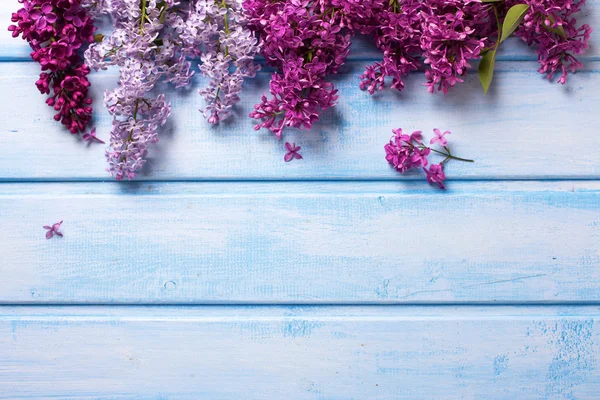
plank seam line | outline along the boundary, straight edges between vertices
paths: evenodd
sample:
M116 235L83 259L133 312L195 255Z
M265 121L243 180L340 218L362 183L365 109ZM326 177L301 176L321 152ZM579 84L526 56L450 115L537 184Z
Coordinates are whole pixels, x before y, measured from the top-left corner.
M311 308L335 307L340 308L362 307L371 308L427 308L431 307L442 308L474 308L478 307L495 308L507 307L522 308L535 307L539 308L564 307L597 307L600 312L600 300L582 301L570 301L517 301L513 302L507 301L498 302L492 301L448 302L380 302L375 301L355 302L255 302L248 301L238 302L200 302L196 303L190 302L167 302L163 303L157 302L136 303L118 302L92 302L88 303L78 302L39 302L35 303L27 302L0 302L0 309L20 307L29 308L46 308L50 307L65 308L107 307L122 308L216 308L239 307L262 308L294 307Z
M0 179L0 185L23 184L44 184L91 183L100 183L115 184L132 187L136 185L157 183L287 183L323 183L336 182L359 183L365 182L382 183L423 183L424 179L420 177L398 179L393 177L387 178L343 178L333 177L331 178L288 178L284 179L274 178L242 178L220 179L203 178L193 179L159 179L145 180L141 179L128 182L117 182L113 180L105 179L4 179ZM580 181L585 182L600 181L600 176L588 177L540 177L534 176L525 178L519 177L480 177L450 178L446 181L450 183L475 182L530 182L534 181L543 182L553 182Z

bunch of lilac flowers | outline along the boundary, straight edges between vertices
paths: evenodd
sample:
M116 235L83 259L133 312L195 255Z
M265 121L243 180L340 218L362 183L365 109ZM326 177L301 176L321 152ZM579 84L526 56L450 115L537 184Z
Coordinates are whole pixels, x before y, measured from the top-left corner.
M170 113L170 105L166 102L164 94L154 95L150 93L161 78L175 82L179 87L187 84L192 75L190 64L180 52L176 51L172 29L166 29L164 24L177 19L178 15L172 12L173 0L158 3L153 1L112 0L104 4L103 12L111 15L114 21L114 31L100 42L90 46L86 52L86 62L95 70L105 69L110 65L120 66L120 75L117 88L105 93L105 103L110 113L114 118L110 138L110 147L106 153L110 173L118 180L125 178L133 179L144 164L148 147L158 141L158 130L165 122Z
M391 0L382 2L382 11L378 13L369 32L375 37L377 46L383 51L383 60L367 67L366 71L361 76L361 89L367 90L372 94L377 90L383 90L386 85L386 78L391 78L391 87L401 91L404 87L403 79L409 72L419 69L421 57L427 65L425 72L427 81L426 85L431 93L436 89L447 93L450 88L463 81L472 60L476 60L488 43L487 38L496 27L491 6L478 0Z
M189 87L193 77L192 60L201 58L200 72L209 77L208 86L200 91L208 104L204 112L210 123L216 123L230 115L232 106L238 101L244 78L254 76L258 68L253 61L257 50L256 39L244 27L245 22L241 8L241 0L191 0L187 1L167 0L106 0L102 7L102 12L111 15L114 21L114 31L100 42L91 46L86 53L86 60L93 69L98 70L114 65L120 67L120 77L117 88L105 94L105 104L114 118L109 149L106 154L109 165L109 171L117 180L134 178L145 163L145 159L149 146L157 142L160 127L165 124L170 113L170 106L163 93L156 93L158 84L162 82L171 83L177 88Z
M459 82L463 82L472 61L480 59L484 54L497 50L505 20L511 7L522 4L528 7L522 23L518 19L509 23L517 22L518 26L515 34L536 48L541 66L539 70L551 79L558 70L561 74L559 83L565 83L568 71L575 71L583 66L574 56L583 53L588 47L591 31L589 25L578 25L575 15L584 5L584 0L499 0L482 1L475 0L382 0L377 6L376 18L367 20L362 31L375 37L377 46L383 51L383 60L367 67L366 71L362 74L360 87L372 94L386 87L386 79L391 78L391 87L400 90L404 88L403 77L420 67L420 59L424 60L428 88L431 93L436 89L446 93Z
M250 22L250 26L259 36L262 54L269 65L277 68L270 81L270 98L263 94L261 101L250 115L251 118L262 120L254 129L267 128L279 138L285 126L310 129L313 123L319 120L320 112L334 106L338 98L337 92L332 83L326 80L327 76L338 72L344 63L349 52L351 33L371 18L372 0L350 0L245 0L244 5ZM353 14L363 18L350 18Z
M36 85L41 93L49 95L46 103L56 111L54 119L62 123L73 134L84 132L91 119L92 110L91 105L92 101L88 96L89 83L87 76L90 71L78 53L82 47L94 41L94 25L86 7L81 0L18 0L24 6L12 15L11 21L15 23L8 28L14 38L21 35L23 39L28 41L32 49L31 58L40 64L42 71Z
M522 38L530 46L535 45L540 65L539 73L547 74L549 80L558 72L562 75L557 82L564 84L569 71L574 72L584 66L574 57L582 53L588 48L592 29L588 24L579 25L574 15L579 12L585 3L585 0L506 0L506 8L519 3L524 3L529 7L522 23L515 33L515 35Z
M388 144L385 145L386 159L391 166L397 171L403 174L409 170L416 168L422 168L426 175L426 180L431 184L437 184L439 188L445 189L445 184L446 176L444 172L444 165L450 160L456 160L466 162L474 162L471 160L458 157L451 154L446 136L450 134L449 130L443 132L436 128L434 130L435 137L430 140L430 145L439 144L442 149L438 150L424 144L421 131L415 131L409 135L404 133L401 128L393 130L393 135ZM444 156L444 158L439 164L430 164L428 158L433 153Z
M180 27L183 47L191 50L189 56L200 56L201 61L200 72L209 79L208 85L199 91L208 105L203 111L209 122L215 124L231 115L233 106L240 100L239 96L244 80L255 76L260 67L254 60L258 52L257 40L253 34L246 26L247 22L242 7L242 0L208 0L192 2L184 25Z

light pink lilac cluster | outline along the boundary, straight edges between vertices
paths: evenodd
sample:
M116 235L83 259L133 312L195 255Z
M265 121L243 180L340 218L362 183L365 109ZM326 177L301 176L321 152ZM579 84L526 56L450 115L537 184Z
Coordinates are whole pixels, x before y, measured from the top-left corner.
M71 133L76 134L85 131L91 119L92 109L91 105L92 101L88 96L89 82L87 78L90 71L81 58L79 52L84 46L94 41L94 26L85 3L80 0L18 0L24 6L13 14L11 19L14 24L8 28L14 38L21 35L23 39L28 41L32 49L31 58L40 64L42 72L36 84L41 93L49 95L46 103L56 111L54 119L61 122Z
M209 79L209 83L199 91L208 105L202 110L209 123L215 124L231 115L233 106L238 102L244 80L255 76L260 67L254 60L258 52L258 46L256 37L247 27L247 22L242 7L242 0L204 0L192 2L184 26L180 26L182 46L195 52L194 56L199 56L201 61L200 72Z
M171 0L158 4L154 1L113 0L105 3L102 12L112 16L114 23L114 31L100 42L90 46L86 52L86 62L95 70L107 69L111 64L120 67L118 86L114 89L105 93L105 103L110 114L114 116L110 139L110 147L106 153L110 173L118 180L126 178L133 179L144 164L148 147L158 141L158 128L164 125L170 113L170 106L162 93L157 95L151 93L161 78L173 82L177 86L185 86L192 77L191 65L181 52L176 51L172 29L166 27L167 22L174 23L179 15L171 11L175 1Z
M134 178L145 163L149 146L158 142L159 130L166 122L171 110L164 93L158 93L158 84L162 82L173 84L177 88L189 87L194 74L191 61L201 58L200 72L209 77L208 86L200 92L208 103L205 113L210 123L216 123L230 114L232 106L238 101L244 78L254 76L258 68L253 61L257 50L256 40L249 31L243 28L245 22L241 8L241 0L192 0L188 1L166 0L106 0L102 12L112 16L114 23L114 31L100 42L91 46L86 52L86 60L93 69L98 70L114 65L120 68L119 86L105 94L105 103L114 118L109 149L106 154L109 165L109 171L117 180Z
M431 184L437 184L439 188L445 189L445 184L446 176L444 172L444 166L450 159L467 162L474 162L471 160L458 157L451 154L446 136L451 133L448 130L443 132L436 128L434 130L435 137L430 140L430 146L437 143L443 150L438 150L424 144L421 131L416 131L410 134L406 134L400 129L393 129L393 135L388 144L385 145L386 159L393 168L402 174L412 169L418 168L422 168L426 175L426 180ZM430 164L428 158L433 152L444 157L440 163L436 164Z

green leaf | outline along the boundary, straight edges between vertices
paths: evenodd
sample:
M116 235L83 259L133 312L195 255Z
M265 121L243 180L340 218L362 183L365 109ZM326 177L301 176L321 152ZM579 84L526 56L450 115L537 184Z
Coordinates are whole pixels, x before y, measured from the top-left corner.
M508 11L504 20L502 28L502 33L501 37L500 42L502 42L508 38L518 27L523 20L527 11L529 10L529 6L525 4L518 4L511 7Z
M547 29L551 32L565 39L567 39L567 38L566 34L562 25L557 26L559 27L553 28L545 28ZM555 19L551 16L553 15L548 15L548 18L553 25L555 23Z
M490 3L501 2L505 0L481 0L482 3Z
M484 54L480 61L478 71L479 78L484 90L484 94L487 94L493 78L496 52L496 49L495 49Z

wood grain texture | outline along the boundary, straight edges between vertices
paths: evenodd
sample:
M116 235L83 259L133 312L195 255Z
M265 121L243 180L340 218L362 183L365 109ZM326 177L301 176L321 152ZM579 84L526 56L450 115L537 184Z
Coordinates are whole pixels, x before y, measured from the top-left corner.
M484 97L475 74L448 96L429 94L422 86L422 76L410 76L406 91L401 94L388 91L373 98L358 89L357 75L365 63L350 63L347 71L335 78L341 97L339 105L323 114L323 120L310 131L288 130L282 142L263 130L257 133L252 129L254 122L246 116L268 84L268 73L261 73L258 79L249 82L235 119L218 127L210 127L198 111L203 102L195 92L168 95L174 106L169 126L163 130L160 143L151 149L148 163L140 175L139 180L377 179L414 179L413 174L402 177L391 169L385 161L383 147L390 137L392 128L423 129L428 136L435 127L452 130L451 145L455 154L476 159L476 164L455 162L448 165L446 172L451 177L467 179L595 179L600 177L600 136L592 132L598 121L597 106L600 102L600 63L587 63L593 69L580 72L570 78L567 86L547 82L536 71L535 63L527 62L499 63L493 92ZM0 180L111 180L105 169L104 145L95 144L88 146L67 132L52 119L52 109L47 107L34 85L36 69L33 63L2 63L0 67L0 92L15 94L4 103L0 118ZM111 119L101 104L101 93L115 84L116 74L108 72L93 75L98 136L108 141ZM285 140L301 145L305 160L288 163L283 162Z
M30 61L30 54L31 50L27 43L21 39L12 38L10 31L0 29L0 61ZM515 38L510 38L501 45L498 55L498 59L515 61L520 60L536 60L537 56L533 49L529 48L522 40ZM371 39L358 36L353 39L353 45L348 59L355 60L376 60L381 59L381 53L372 43ZM580 23L589 23L592 27L600 15L600 0L587 0L587 4L577 18ZM0 21L4 21L9 24L11 14L21 7L16 0L3 0L0 6ZM593 46L582 56L580 60L600 60L600 52L597 46ZM97 21L101 33L110 32L110 24L105 21ZM598 43L600 39L600 32L596 29L592 34L591 43Z
M600 302L600 182L575 181L571 182L509 182L487 183L451 182L445 194L421 182L321 183L146 183L137 185L89 183L53 184L2 184L0 198L0 253L4 254L0 269L0 303L337 303ZM65 237L46 240L41 226L62 219Z
M104 146L86 146L55 123L34 84L40 68L29 60L28 45L0 29L0 256L0 399L303 399L336 400L456 399L491 400L520 399L597 399L600 392L600 151L598 107L600 100L600 30L594 31L591 50L584 55L585 70L570 76L567 86L549 83L537 73L536 55L517 39L503 44L491 93L484 97L475 73L447 96L426 94L421 74L410 75L404 93L388 91L372 97L358 89L358 74L381 54L363 38L357 38L345 69L334 80L342 99L310 132L289 130L282 142L263 131L254 133L248 112L268 86L269 71L248 83L234 120L211 129L197 110L204 105L195 91L168 94L174 113L138 182L115 184L105 171ZM399 176L384 162L383 147L395 127L429 132L435 127L452 130L451 145L455 154L477 159L475 164L452 163L448 165L449 189L445 194L424 184L422 174ZM102 106L102 93L116 84L115 70L92 75L98 135L107 140L111 119ZM301 144L304 161L283 163L284 141ZM599 26L600 0L591 0L580 20ZM45 240L42 226L63 219L64 238ZM14 0L0 3L0 19L7 23L19 4Z
M0 360L0 399L42 398L163 399L417 399L596 399L600 389L598 358L600 335L598 307L489 308L415 307L292 307L110 308L29 308L0 309L0 346L3 356Z

